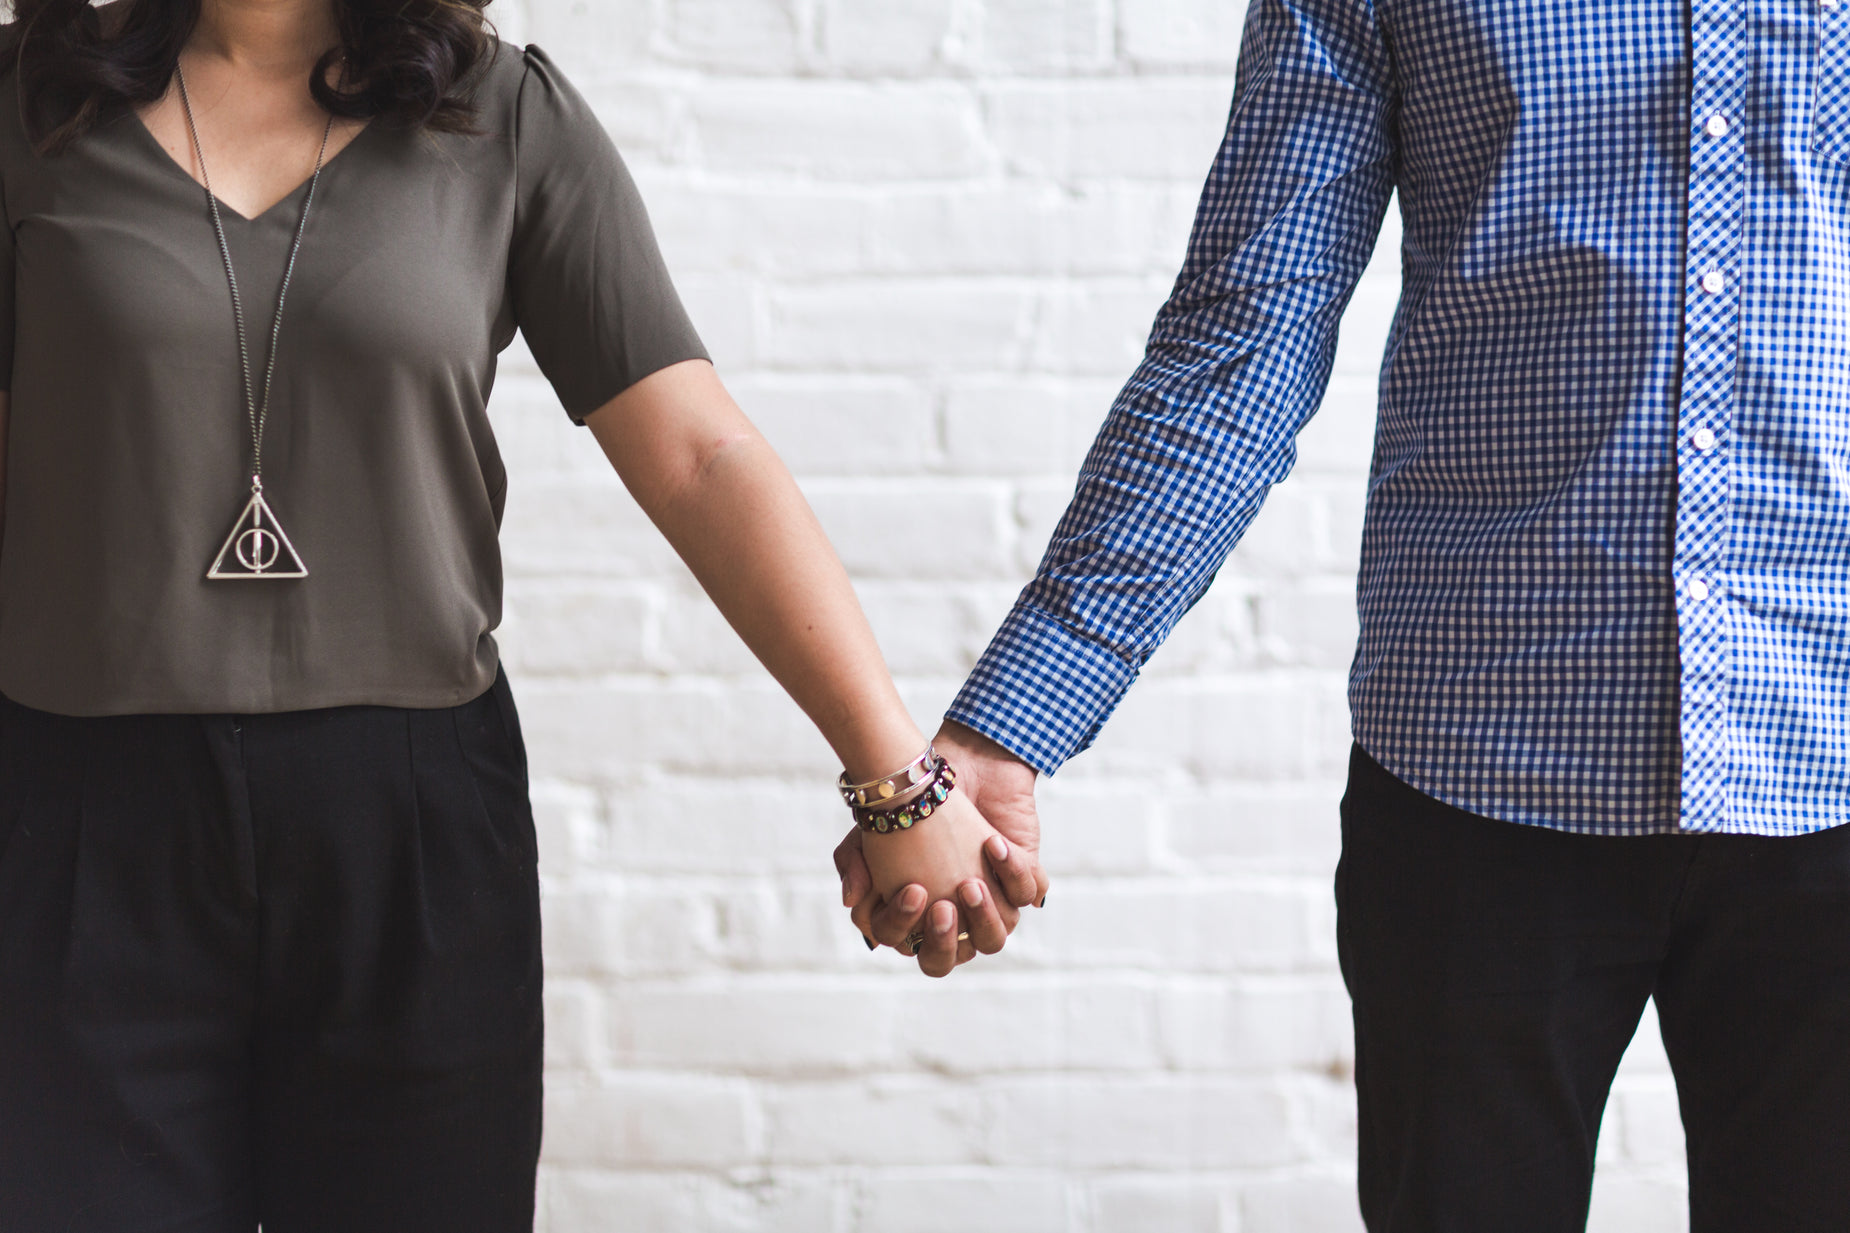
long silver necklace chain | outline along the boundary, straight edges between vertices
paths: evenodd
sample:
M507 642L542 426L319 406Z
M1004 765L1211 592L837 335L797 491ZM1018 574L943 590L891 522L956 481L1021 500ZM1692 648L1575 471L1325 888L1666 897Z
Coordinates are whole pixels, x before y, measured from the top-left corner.
M177 85L232 298L246 409L252 444L251 495L206 574L212 580L305 578L308 572L264 497L262 448L284 307L331 136L335 116L329 115L288 255L272 325L260 399L253 386L244 310L227 237L216 196L213 192L183 70L176 64Z

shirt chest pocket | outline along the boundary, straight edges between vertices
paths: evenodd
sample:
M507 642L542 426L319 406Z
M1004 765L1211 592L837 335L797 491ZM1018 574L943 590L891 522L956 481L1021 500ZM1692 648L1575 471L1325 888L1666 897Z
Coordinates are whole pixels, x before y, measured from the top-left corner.
M1811 148L1817 156L1841 163L1850 162L1850 0L1803 0L1814 8L1818 21L1816 72L1812 116Z

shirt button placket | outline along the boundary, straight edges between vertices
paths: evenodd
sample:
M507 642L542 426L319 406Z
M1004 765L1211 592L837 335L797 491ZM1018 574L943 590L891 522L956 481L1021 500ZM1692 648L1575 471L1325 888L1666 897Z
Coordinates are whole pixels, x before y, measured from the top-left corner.
M1692 77L1690 99L1686 253L1689 264L1683 307L1684 367L1675 431L1678 485L1672 567L1678 635L1683 762L1682 827L1711 830L1726 820L1727 802L1719 786L1728 782L1727 709L1730 693L1725 650L1728 606L1722 580L1726 549L1729 454L1718 448L1730 427L1742 282L1739 273L1748 113L1746 9L1730 0L1691 0Z

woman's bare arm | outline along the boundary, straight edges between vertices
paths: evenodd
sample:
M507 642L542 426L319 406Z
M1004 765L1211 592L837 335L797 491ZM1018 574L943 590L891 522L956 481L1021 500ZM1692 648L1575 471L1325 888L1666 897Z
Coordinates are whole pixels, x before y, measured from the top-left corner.
M647 377L585 419L633 496L689 567L734 629L812 720L857 781L888 774L918 753L926 739L905 708L843 567L787 468L726 391L709 363L689 360ZM915 883L929 894L905 914L907 930L931 915L929 932L952 939L921 965L934 976L948 973L958 949L951 930L959 914L940 902L955 895L971 938L963 951L1000 949L1018 914L989 878L982 847L995 833L964 793L954 793L928 825L866 838L865 853L876 893L888 897Z
M857 781L888 773L917 754L926 740L904 707L840 561L787 469L723 387L710 364L691 360L651 375L587 417L586 422L632 495L681 556L735 630L821 731Z

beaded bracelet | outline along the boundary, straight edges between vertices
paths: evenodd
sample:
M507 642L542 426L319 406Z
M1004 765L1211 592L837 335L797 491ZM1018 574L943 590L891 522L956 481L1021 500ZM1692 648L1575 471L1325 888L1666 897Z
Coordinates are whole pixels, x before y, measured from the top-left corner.
M924 751L901 768L889 775L859 784L850 784L845 770L836 783L845 803L851 808L864 807L888 800L916 786L931 776L938 760L934 746L928 744Z
M853 816L860 829L884 834L894 830L907 830L917 822L930 817L949 796L957 781L956 772L944 758L934 755L930 778L925 781L924 791L901 806L886 809L854 808Z

